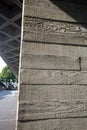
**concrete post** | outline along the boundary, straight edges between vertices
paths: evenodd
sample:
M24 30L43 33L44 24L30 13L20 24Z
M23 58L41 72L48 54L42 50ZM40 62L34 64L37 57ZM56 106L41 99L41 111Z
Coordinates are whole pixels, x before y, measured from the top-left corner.
M19 105L18 130L87 130L87 30L86 26L87 20L87 6L83 5L74 4L61 1L53 0L25 0L24 4L23 25L23 31L22 48L21 57L20 80L20 88Z

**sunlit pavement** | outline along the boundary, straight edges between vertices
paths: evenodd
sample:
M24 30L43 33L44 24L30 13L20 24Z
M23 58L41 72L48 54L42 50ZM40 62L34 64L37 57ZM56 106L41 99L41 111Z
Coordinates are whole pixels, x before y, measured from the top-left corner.
M3 90L1 91L0 92L0 130L15 130L16 124L16 118L17 104L17 91L11 90Z

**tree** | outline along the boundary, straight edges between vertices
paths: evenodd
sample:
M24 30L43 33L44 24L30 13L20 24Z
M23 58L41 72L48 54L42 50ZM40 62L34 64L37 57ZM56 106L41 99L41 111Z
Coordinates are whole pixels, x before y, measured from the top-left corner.
M12 82L10 81L15 82L17 79L10 69L6 66L6 67L3 68L1 73L0 74L0 80L6 82L10 82L8 83Z

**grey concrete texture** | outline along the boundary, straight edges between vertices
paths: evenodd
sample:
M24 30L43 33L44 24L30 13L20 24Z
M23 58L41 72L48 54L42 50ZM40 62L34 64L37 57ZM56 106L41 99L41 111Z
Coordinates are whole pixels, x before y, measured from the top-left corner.
M20 83L23 84L51 84L49 85L54 84L69 84L73 85L80 84L87 85L87 71L71 71L55 70L44 70L28 69L22 69L21 72L21 76L20 80L21 79Z
M83 5L81 5L69 3L67 5L67 2L58 1L52 0L43 0L45 1L37 0L25 0L25 13L24 11L25 16L38 17L40 18L51 19L62 21L68 22L68 21L77 23L78 22L83 23L87 23L87 19L86 14L87 9L86 5L81 4Z
M28 102L28 103L31 102L37 102L48 101L46 102L50 101L71 100L80 100L80 99L85 101L87 98L87 86L85 85L21 85L20 88L21 86L20 91L21 89L20 97L20 101L21 99L20 103L25 101L25 103Z
M52 0L25 0L24 4L23 25L23 35L22 44L21 57L20 80L20 95L19 95L18 130L77 130L86 130L87 128L87 87L87 69L86 65L87 61L87 25L86 27L87 19L87 14L86 16L87 9L86 5L79 4L75 4Z
M55 119L75 117L86 117L87 113L87 94L87 86L79 85L21 85L20 103L20 104L19 110L20 120L33 120L46 119L51 118L49 119L55 118Z
M56 119L48 120L40 121L42 120L38 121L31 122L33 121L24 123L22 122L21 124L19 121L19 125L18 130L26 130L24 129L29 130L86 130L87 128L87 118L82 118L84 119L79 118L77 119L62 119L54 120Z
M49 20L43 20L38 18L34 18L26 17L24 19L24 40L36 41L41 42L54 43L59 44L63 44L67 45L65 44L78 45L85 45L83 46L87 45L87 37L86 39L87 33L87 29L81 25L77 24L68 23L55 21Z
M60 56L46 55L23 55L22 59L22 63L21 67L27 69L25 68L30 68L35 69L33 68L42 69L59 69L63 70L61 69L68 70L80 70L80 59L76 57L77 58L71 57Z
M38 55L49 55L62 56L77 57L87 57L87 47L75 46L61 45L51 44L43 43L31 42L27 42L23 41L22 50L22 55L27 54L31 54L35 55L33 54Z

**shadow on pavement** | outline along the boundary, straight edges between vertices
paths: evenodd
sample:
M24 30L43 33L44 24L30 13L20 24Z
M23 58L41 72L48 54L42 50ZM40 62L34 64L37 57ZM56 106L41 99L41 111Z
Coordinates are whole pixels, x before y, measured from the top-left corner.
M0 93L0 100L4 99L5 98L9 95L9 96L12 95L12 91L10 90L1 90Z

